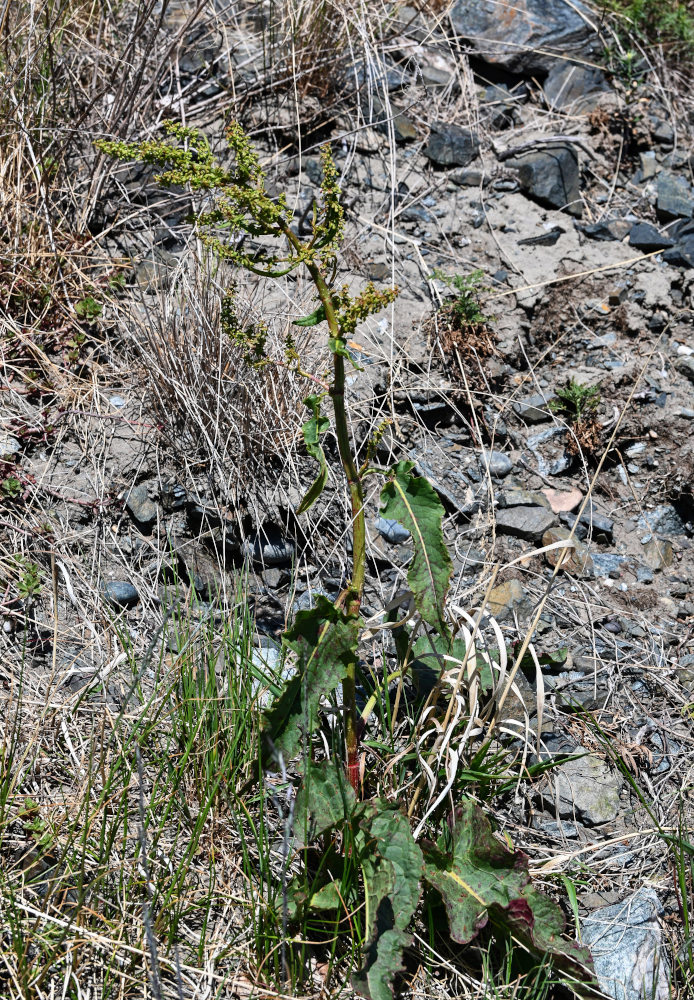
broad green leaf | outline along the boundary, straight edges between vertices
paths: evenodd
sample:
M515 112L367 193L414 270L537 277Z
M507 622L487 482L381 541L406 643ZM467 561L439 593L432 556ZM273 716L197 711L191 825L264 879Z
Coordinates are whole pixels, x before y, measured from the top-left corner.
M444 619L444 605L452 571L452 563L443 538L442 525L444 509L435 491L425 478L412 476L413 463L402 461L390 470L389 478L381 493L381 516L399 522L411 533L413 544L413 556L408 567L408 584L413 594L416 606L424 621L433 626L438 634L450 643L450 631Z
M303 879L297 877L287 886L287 916L290 921L298 921L307 910L320 911L334 911L344 908L344 903L340 896L339 883L331 880L325 882L315 891L307 892L303 885Z
M353 985L359 993L373 1000L392 1000L391 982L396 973L402 970L402 950L411 943L412 937L408 930L420 897L420 882L423 861L421 851L413 838L407 817L386 803L364 803L353 818L360 824L355 839L366 891L366 943L363 950L363 966L354 978Z
M342 766L332 761L325 761L319 764L309 764L303 776L303 781L296 798L294 818L295 842L297 847L307 846L327 830L340 826L351 813L356 803L356 796L352 787L345 779Z
M313 394L304 399L304 404L313 410L313 417L303 424L302 430L307 451L319 464L320 468L319 474L307 492L297 510L298 514L306 512L318 498L321 494L326 484L328 476L328 468L324 452L320 442L320 435L325 433L329 428L329 419L320 413L320 405L321 397Z
M318 724L318 710L321 699L329 695L346 676L349 663L356 654L358 635L358 619L347 615L319 594L316 598L316 608L299 612L292 627L282 637L284 646L297 655L297 674L289 680L280 696L264 716L263 738L266 758L269 752L281 752L286 763L297 755L304 739L314 732Z
M537 955L551 957L555 965L586 981L592 980L590 952L564 937L565 923L561 909L553 900L535 888L530 879L527 856L520 851L512 851L494 837L490 823L481 808L471 800L464 799L453 820L450 846L445 837L440 838L436 847L429 845L424 848L424 878L442 897L447 913L451 937L460 944L468 944L488 922L509 932Z
M322 303L318 308L308 315L299 319L293 320L293 325L301 327L311 327L326 319L325 308Z

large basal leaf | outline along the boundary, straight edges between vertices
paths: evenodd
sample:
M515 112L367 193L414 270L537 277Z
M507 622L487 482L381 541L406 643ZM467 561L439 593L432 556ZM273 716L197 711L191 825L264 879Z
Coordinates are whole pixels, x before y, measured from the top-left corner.
M398 521L411 533L414 551L408 570L408 584L413 594L416 606L425 622L434 627L439 635L450 641L450 631L444 619L444 605L452 571L452 563L443 538L442 525L444 509L435 491L425 478L412 476L413 463L403 461L392 467L388 480L381 493L381 517Z
M296 798L294 816L294 835L295 845L300 848L307 846L326 831L340 826L350 815L356 803L356 796L353 788L345 779L343 766L333 761L325 761L318 764L309 764L303 776L303 781Z
M321 699L330 694L346 676L349 662L355 656L358 638L358 621L356 617L346 615L320 594L316 599L316 608L299 612L292 627L282 637L284 646L297 655L297 674L288 681L282 693L264 716L263 736L266 756L269 750L282 753L285 763L296 756L305 738L316 730L318 722L318 710Z
M364 804L354 815L354 822L359 824L355 840L365 884L367 913L366 928L366 943L363 950L363 966L353 979L354 990L371 1000L392 1000L391 984L395 974L403 969L402 958L403 949L411 943L412 938L409 927L420 897L420 882L423 861L421 851L413 838L407 817L391 806L380 802Z
M490 823L480 807L470 800L465 800L456 811L452 826L450 847L442 837L436 846L424 846L424 878L442 897L447 913L451 937L460 944L468 944L489 921L506 930L539 956L549 955L555 964L585 982L593 981L591 957L588 950L564 938L565 923L562 911L554 901L534 887L530 879L527 856L520 851L512 851L494 837Z

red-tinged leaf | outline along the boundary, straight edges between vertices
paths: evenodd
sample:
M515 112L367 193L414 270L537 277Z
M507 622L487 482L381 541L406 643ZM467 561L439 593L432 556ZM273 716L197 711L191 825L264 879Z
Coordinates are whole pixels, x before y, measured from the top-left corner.
M440 894L446 909L451 937L460 944L468 944L488 922L507 931L537 955L551 957L555 965L585 983L594 981L590 952L564 937L565 923L561 909L552 899L535 888L529 874L527 857L523 852L510 850L494 836L490 823L478 804L465 799L453 818L450 838L440 838L437 845L427 845L424 850L424 879Z

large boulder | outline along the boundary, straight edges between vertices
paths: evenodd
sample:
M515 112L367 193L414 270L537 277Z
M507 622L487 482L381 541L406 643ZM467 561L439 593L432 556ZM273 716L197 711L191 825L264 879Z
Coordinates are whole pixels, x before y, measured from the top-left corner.
M598 45L598 36L592 26L594 14L579 1L569 3L564 0L455 0L449 17L457 34L469 41L474 54L486 62L520 75L548 72L559 58L588 56Z

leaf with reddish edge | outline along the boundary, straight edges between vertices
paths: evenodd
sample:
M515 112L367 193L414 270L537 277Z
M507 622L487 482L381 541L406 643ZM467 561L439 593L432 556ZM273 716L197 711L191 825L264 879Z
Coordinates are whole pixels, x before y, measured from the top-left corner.
M456 810L451 822L450 836L442 836L436 845L424 844L424 880L440 894L446 909L451 937L460 944L468 944L488 922L507 931L536 955L551 957L554 965L585 983L595 983L590 954L587 949L563 937L565 930L564 916L559 906L549 897L535 888L529 875L527 855L520 851L511 851L493 835L491 824L480 807L467 798Z

